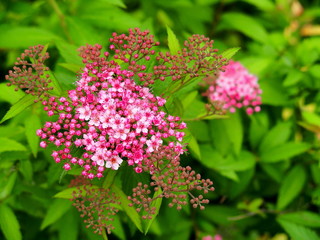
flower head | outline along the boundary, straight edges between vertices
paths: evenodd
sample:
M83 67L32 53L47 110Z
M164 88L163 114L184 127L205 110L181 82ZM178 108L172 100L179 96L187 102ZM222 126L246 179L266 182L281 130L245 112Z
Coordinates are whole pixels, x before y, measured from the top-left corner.
M260 112L261 99L260 95L262 92L257 82L258 81L257 77L249 73L247 69L242 65L238 62L230 61L228 65L226 66L224 71L220 72L218 78L210 82L209 83L209 90L205 93L208 97L211 102L215 102L222 103L224 109L228 109L232 113L236 111L236 108L245 108L248 115L254 112Z

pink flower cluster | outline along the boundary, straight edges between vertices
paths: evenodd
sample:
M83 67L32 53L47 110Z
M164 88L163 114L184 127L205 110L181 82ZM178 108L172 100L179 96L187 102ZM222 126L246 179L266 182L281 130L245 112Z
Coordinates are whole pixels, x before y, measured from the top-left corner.
M230 61L228 65L225 67L225 71L220 72L218 78L210 85L207 93L206 94L211 102L218 102L222 103L224 109L228 109L232 113L236 112L236 108L245 108L248 115L260 111L261 99L260 95L262 92L257 82L258 81L257 77L249 73L247 69L242 65L238 62Z
M159 109L166 103L164 99L154 96L147 87L138 86L132 79L134 74L130 71L122 70L118 67L110 67L98 72L92 64L87 64L77 85L76 89L68 92L69 98L62 97L58 99L52 97L43 103L49 116L58 115L58 120L54 122L47 122L44 127L36 132L43 140L40 144L43 148L50 142L60 148L52 154L56 162L64 161L64 170L70 170L73 165L79 165L83 168L82 175L91 179L95 177L101 178L105 167L117 170L125 159L129 165L135 165L135 172L142 172L142 168L137 166L161 146L166 144L162 140L170 138L167 145L175 148L179 155L184 151L179 142L183 139L184 133L178 130L186 128L186 124L180 121L179 117L169 116ZM72 152L75 147L82 153L78 157L76 152Z

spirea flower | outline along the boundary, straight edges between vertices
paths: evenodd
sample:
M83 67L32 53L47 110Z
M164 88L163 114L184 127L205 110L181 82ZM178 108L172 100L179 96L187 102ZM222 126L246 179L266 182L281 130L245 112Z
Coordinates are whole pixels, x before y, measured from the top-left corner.
M101 177L105 167L117 170L124 160L130 165L137 165L164 144L164 139L174 138L174 146L183 139L184 133L178 130L184 129L186 125L180 121L179 117L170 116L160 109L165 104L165 100L152 94L148 88L137 85L132 79L133 73L126 70L121 70L119 66L114 68L105 68L101 73L87 65L82 74L80 79L76 84L76 89L68 91L68 97L57 98L53 97L43 103L49 116L57 115L58 121L48 122L37 133L43 140L39 145L45 147L50 142L60 149L53 152L52 156L56 162L64 161L64 169L69 170L74 165L80 165L83 169L82 174L88 178ZM76 147L83 151L80 156L72 150ZM136 172L140 172L140 168L136 168ZM182 152L177 150L179 154Z
M209 89L205 94L211 102L218 102L223 104L223 108L228 110L232 113L236 112L236 108L245 108L248 115L260 111L261 99L260 95L262 91L259 86L257 77L249 73L247 69L242 65L238 62L230 61L228 65L225 68L225 70L220 72L218 78L214 79L209 82L207 81L209 85Z

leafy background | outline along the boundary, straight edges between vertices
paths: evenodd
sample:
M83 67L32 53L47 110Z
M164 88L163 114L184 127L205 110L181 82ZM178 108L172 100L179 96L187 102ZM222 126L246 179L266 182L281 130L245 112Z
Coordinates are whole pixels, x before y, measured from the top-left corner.
M242 47L234 59L244 64L250 72L258 76L263 93L262 111L251 116L239 111L226 119L219 119L187 122L192 136L192 150L186 161L205 177L213 178L216 191L209 196L211 202L204 212L187 208L179 212L162 205L159 215L151 226L147 235L140 232L127 214L122 212L115 222L116 229L109 239L199 239L204 236L219 234L225 239L264 239L283 240L287 239L306 240L319 239L320 173L319 167L320 131L320 6L320 1L274 0L151 0L100 0L28 1L9 0L0 2L0 107L0 119L25 93L15 92L6 86L4 76L13 65L15 60L26 47L38 44L48 44L51 57L48 64L64 89L71 89L76 78L74 73L81 62L76 51L78 47L87 43L99 43L106 47L112 31L127 32L128 28L138 27L150 30L162 44L162 48L166 51L168 25L181 42L192 34L203 34L215 40L215 47L222 50L232 47ZM59 192L64 190L72 177L68 175L62 176L61 166L52 161L49 150L38 149L39 140L34 133L46 119L39 104L32 104L30 100L18 104L20 108L3 119L0 128L0 224L1 228L0 239L18 240L23 239L101 239L100 235L95 235L85 228L79 215L68 200L53 197ZM186 115L191 115L196 108L192 102L183 109Z

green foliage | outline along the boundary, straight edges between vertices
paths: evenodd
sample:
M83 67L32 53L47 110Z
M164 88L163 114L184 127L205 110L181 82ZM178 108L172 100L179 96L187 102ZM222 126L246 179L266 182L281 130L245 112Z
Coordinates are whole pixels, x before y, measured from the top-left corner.
M84 188L67 188L73 174L81 174L76 171L66 174L50 155L53 150L39 148L39 139L34 132L48 120L33 96L25 94L23 90L14 91L15 86L7 87L4 75L9 71L22 50L32 45L47 44L51 57L47 64L51 70L45 73L51 76L54 96L62 96L66 90L73 88L79 71L83 66L77 50L81 45L99 43L107 50L109 46L108 39L113 31L120 33L127 32L128 28L149 29L162 44L156 50L169 51L173 54L180 50L184 39L192 34L203 34L214 39L216 47L224 58L238 60L259 78L263 103L261 112L248 116L242 111L224 116L214 114L206 116L205 99L198 91L202 78L195 79L191 84L172 95L165 106L171 115L179 115L188 125L185 139L189 151L182 160L182 165L190 165L204 176L214 181L215 192L209 194L210 203L203 212L186 206L180 211L169 208L166 199L159 199L153 203L156 208L156 215L149 220L143 220L140 213L129 207L128 193L139 180L148 178L144 175L135 176L124 171L116 175L115 171L109 172L104 180L95 182L92 188L109 187L120 199L119 215L114 217L114 232L109 239L200 239L205 236L219 234L226 240L280 239L277 234L285 233L284 239L307 240L319 239L320 229L320 157L320 41L318 28L319 8L316 1L257 0L227 1L207 0L96 0L35 1L18 0L0 2L0 57L1 61L0 98L0 239L16 240L48 239L52 240L103 239L84 227L83 220L68 200ZM170 81L155 83L153 91L156 95L162 95L170 86ZM151 195L160 194L161 190Z

